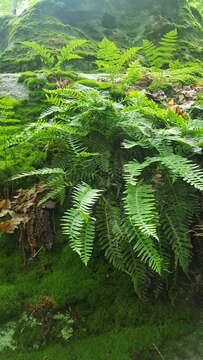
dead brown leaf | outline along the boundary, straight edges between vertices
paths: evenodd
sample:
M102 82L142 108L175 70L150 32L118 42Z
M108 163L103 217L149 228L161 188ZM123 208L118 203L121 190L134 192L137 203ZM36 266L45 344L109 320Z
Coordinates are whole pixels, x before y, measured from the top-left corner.
M3 199L5 200L1 200L0 203L0 209L9 209L11 207L11 203L9 199Z

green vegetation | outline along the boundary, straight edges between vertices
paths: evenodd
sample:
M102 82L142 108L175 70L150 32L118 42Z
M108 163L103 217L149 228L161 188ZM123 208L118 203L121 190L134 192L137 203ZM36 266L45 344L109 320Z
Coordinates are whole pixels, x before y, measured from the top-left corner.
M170 5L163 0L157 0L151 11L151 0L136 1L123 1L79 0L70 6L68 1L39 0L31 3L28 11L17 17L9 16L0 17L0 72L21 72L13 75L0 74L1 91L0 100L0 343L0 360L147 360L202 359L203 349L199 339L202 335L203 284L202 279L202 205L203 173L202 166L203 126L202 10L201 1L170 0ZM12 76L26 98L15 99L11 96Z
M78 39L79 40L74 40L70 41L68 45L60 50L60 54L58 55L57 56L57 63L55 63L55 59L53 55L43 46L33 42L23 42L23 44L34 49L40 56L42 62L48 69L52 69L55 64L55 68L59 70L62 70L64 63L74 59L81 59L81 56L78 55L74 53L74 50L83 45L86 43L86 40Z

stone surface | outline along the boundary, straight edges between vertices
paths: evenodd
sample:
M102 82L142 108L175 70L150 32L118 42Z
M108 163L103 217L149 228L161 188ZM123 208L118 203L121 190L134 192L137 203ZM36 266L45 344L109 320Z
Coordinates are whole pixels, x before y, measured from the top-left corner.
M22 83L18 83L18 79L20 75L21 74L16 73L16 74L11 73L7 73L5 74L0 74L0 95L10 95L17 99L26 98L30 95L29 94L28 90Z

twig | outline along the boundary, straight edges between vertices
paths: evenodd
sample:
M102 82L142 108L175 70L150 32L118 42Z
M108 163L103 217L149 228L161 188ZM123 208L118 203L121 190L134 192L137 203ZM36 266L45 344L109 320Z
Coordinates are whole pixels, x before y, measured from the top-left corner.
M162 354L158 348L154 343L153 345L154 347L157 352L162 360L165 360L164 356Z

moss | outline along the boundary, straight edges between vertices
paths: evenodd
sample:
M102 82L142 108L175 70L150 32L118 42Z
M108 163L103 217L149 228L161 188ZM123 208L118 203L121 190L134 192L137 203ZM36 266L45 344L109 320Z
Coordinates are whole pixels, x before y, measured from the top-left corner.
M35 78L37 77L30 78L30 77L25 80L25 82L26 86L30 89L28 90L38 90L44 88L46 84L46 80L41 78Z
M23 148L20 150L14 140L13 146L4 151L1 155L0 160L0 181L5 184L9 178L15 173L26 171L36 166L40 166L40 164L44 159L45 155L43 150L39 148L30 150L30 144L25 144ZM43 110L45 105L42 103L42 99L44 99L44 95L41 91L38 102L35 97L28 99L16 101L13 102L12 119L6 118L0 122L1 136L2 142L6 143L7 140L10 140L10 137L18 133L23 130L25 125L28 123L36 121L40 114Z
M1 324L6 322L15 317L20 313L21 307L21 300L18 293L17 288L13 285L8 284L8 285L5 284L0 286L0 322Z
M31 78L36 78L37 76L38 75L34 72L29 71L21 73L20 77L18 78L18 82L23 83L28 79Z
M151 83L148 88L148 90L154 92L152 91L163 90L168 97L173 97L171 96L175 95L175 92L172 85L169 83L165 81L157 79L154 79Z
M165 70L154 71L154 69L151 70L150 73L151 76L153 81L151 83L149 87L149 90L153 91L154 90L161 89L165 91L170 93L169 94L173 92L173 86L179 83L183 85L202 84L203 76L202 66L200 63L194 62L195 63L188 62L183 65L181 64L180 63L179 68L171 69L164 71Z
M81 78L83 79L79 80L79 83L85 86L91 87L96 89L103 90L108 90L112 88L112 83L108 82L96 81L97 80L87 79Z
M109 360L130 360L134 359L151 360L157 360L157 353L155 350L154 346L159 349L163 340L167 340L173 332L172 338L176 339L177 335L180 335L180 324L173 324L172 328L168 323L167 326L160 327L154 326L143 326L136 328L127 327L122 329L115 329L111 331L107 331L105 334L97 336L93 336L79 340L73 341L67 346L56 345L52 345L39 352L33 352L28 354L24 353L13 354L5 353L0 355L0 359L4 360L3 355L10 360L28 360L32 355L32 359L40 360L43 358L51 360L100 360L108 359ZM190 326L186 326L182 334L190 332L193 328ZM169 354L164 352L164 356Z
M115 101L121 100L126 97L127 91L127 87L124 85L122 85L116 84L112 86L109 92L110 92L111 98L112 96L113 100L117 100Z
M190 110L190 116L194 119L196 119L203 120L203 100L199 100L195 102Z
M60 78L63 78L75 81L76 80L78 79L78 74L76 72L72 71L52 70L54 71L48 72L47 73L48 82L51 78L52 81L53 78L57 80L60 80Z
M27 269L22 272L22 264L18 252L18 238L12 235L3 237L0 244L1 264L5 273L0 273L0 277L4 283L0 290L0 310L3 314L3 322L13 319L31 304L35 303L43 296L51 296L61 311L70 311L74 321L74 336L69 344L65 346L54 344L39 351L27 353L27 347L26 352L0 353L0 359L33 359L40 360L44 358L51 360L92 360L98 359L125 360L132 360L132 358L157 360L154 344L160 349L167 349L168 344L189 335L198 325L199 310L181 302L173 306L164 299L164 302L160 301L145 304L140 302L135 295L128 277L115 271L108 265L97 255L88 268L81 264L79 257L73 253L68 246L64 248L64 243L66 239L57 232L55 238L53 250L47 253L42 251L34 261L28 263ZM32 333L28 343L32 346ZM22 346L28 346L25 338ZM5 247L8 240L10 245ZM10 280L10 284L5 282Z

